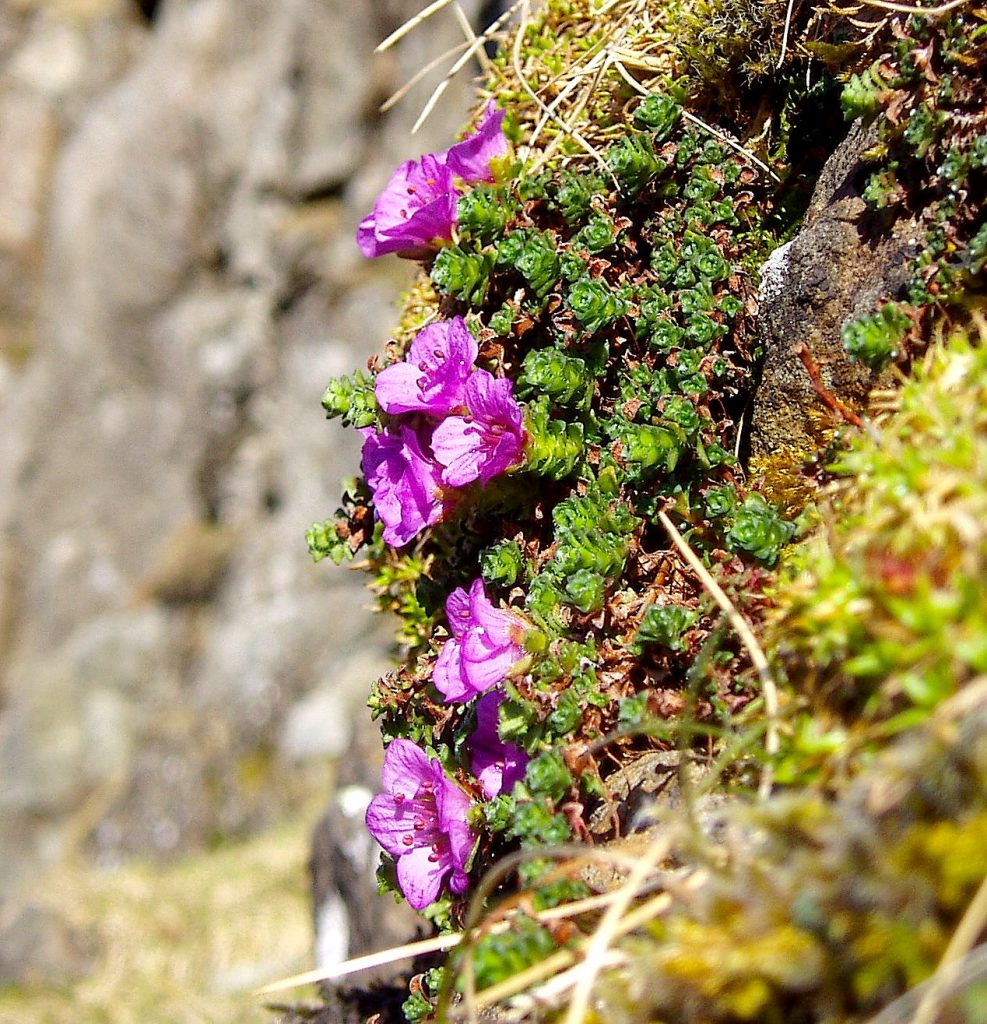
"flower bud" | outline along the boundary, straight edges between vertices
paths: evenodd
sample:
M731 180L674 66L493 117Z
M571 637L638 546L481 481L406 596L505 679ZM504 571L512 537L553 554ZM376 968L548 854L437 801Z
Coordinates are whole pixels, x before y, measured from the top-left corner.
M361 428L373 425L378 422L378 407L374 393L374 383L358 370L351 376L343 376L330 380L325 389L321 402L329 419L340 417L344 425Z

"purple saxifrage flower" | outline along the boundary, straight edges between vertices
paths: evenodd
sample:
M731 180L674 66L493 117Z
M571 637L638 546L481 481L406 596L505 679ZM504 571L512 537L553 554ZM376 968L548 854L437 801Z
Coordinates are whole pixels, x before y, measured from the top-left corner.
M479 346L461 316L449 321L432 323L421 330L411 345L405 361L391 365L378 374L375 385L375 394L379 405L388 414L421 412L440 417L463 404L466 382L473 370Z
M444 152L423 155L420 159L405 162L393 174L378 199L372 212L359 223L356 240L364 256L372 258L391 253L404 257L422 259L451 239L457 220L456 204L466 185L492 181L491 162L507 153L508 144L502 130L504 111L497 111L490 101L477 132Z
M391 253L408 258L421 259L450 239L456 219L456 206L459 196L452 173L444 161L444 155L425 154L419 161L407 161L395 171L377 200L373 211L359 223L357 234L358 246L365 257L372 258Z
M398 884L409 904L416 910L422 910L436 900L446 876L451 873L450 888L456 894L462 893L469 883L465 870L475 839L465 822L471 798L446 776L438 760L429 760L425 753L409 740L399 738L392 741L385 754L382 777L385 792L372 799L366 814L367 827L378 843L395 859Z
M508 151L508 143L502 129L505 111L497 109L492 99L486 106L482 120L476 132L450 148L446 154L446 161L453 174L467 184L475 184L494 181L492 170L493 161L505 156Z
M484 692L503 680L512 666L524 656L522 641L527 624L518 616L495 607L486 596L482 580L476 579L467 594L461 587L454 590L446 600L446 611L451 635L438 655L433 674L433 682L447 702L464 701Z
M436 427L431 441L436 460L445 467L441 477L444 483L453 487L460 487L479 479L483 483L522 462L525 436L521 406L513 399L513 386L511 380L495 378L485 370L475 370L466 382L464 397L467 414L460 416L449 416Z
M499 707L506 696L501 690L493 690L481 697L476 706L477 723L474 731L467 741L467 746L471 754L472 771L479 781L485 796L490 800L502 792L510 792L516 782L524 778L527 765L530 759L524 750L516 745L504 742L498 734Z
M410 426L400 423L396 428L382 432L369 428L363 430L364 441L361 464L362 471L372 492L376 514L384 524L383 539L393 547L402 547L424 528L439 521L446 507L440 475L441 468L426 453L428 438L423 438Z

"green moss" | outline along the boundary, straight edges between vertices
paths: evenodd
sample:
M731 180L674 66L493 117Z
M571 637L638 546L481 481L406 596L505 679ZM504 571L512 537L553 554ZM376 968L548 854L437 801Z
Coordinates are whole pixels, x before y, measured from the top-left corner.
M983 533L987 515L987 353L956 334L931 362L903 387L896 410L876 434L860 433L832 467L846 482L823 519L830 524L788 553L782 577L774 590L775 606L767 637L780 665L810 701L807 711L821 726L835 715L856 729L883 721L911 724L987 667L987 534Z
M653 918L646 937L631 937L620 945L625 964L612 971L602 986L606 1019L628 1022L693 1019L722 1022L796 1020L852 1021L872 1013L932 974L962 913L984 878L985 766L981 749L987 709L981 699L968 719L946 715L882 753L853 786L835 800L806 790L755 809L736 806L726 814L725 828L744 838L690 890L680 888L671 907ZM675 815L662 822L665 835L675 828ZM696 854L678 853L690 867Z

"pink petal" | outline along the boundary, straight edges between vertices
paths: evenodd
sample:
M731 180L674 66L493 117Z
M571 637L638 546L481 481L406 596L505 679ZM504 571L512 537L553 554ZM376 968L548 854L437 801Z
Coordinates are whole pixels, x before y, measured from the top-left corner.
M506 111L496 109L494 102L490 101L484 111L484 116L476 133L451 147L446 154L446 161L451 171L469 184L494 181L490 168L491 161L508 153L508 142L501 129Z
M446 642L439 654L433 672L433 682L447 703L458 702L471 697L472 693L467 684L463 671L461 646L459 640L452 638Z
M469 377L478 354L478 344L461 316L456 316L452 320L433 322L421 330L409 349L409 361L416 364L423 362L433 367L436 363L435 351L439 351L447 362L453 364L462 375L464 381Z
M440 830L448 834L453 826L465 826L466 817L471 803L470 797L446 776L439 761L435 759L432 763L433 769L433 781L436 792L436 803Z
M382 783L385 790L394 795L402 795L409 798L414 797L422 783L431 780L431 771L428 757L414 742L403 738L397 738L392 741L386 750L382 772Z
M419 392L418 382L423 372L416 366L408 362L400 362L387 367L378 374L375 384L375 396L380 407L389 414L398 414L418 410L420 403L413 400Z
M375 216L372 212L359 222L356 238L358 246L366 259L375 258L384 254L376 238L376 221Z
M496 645L505 642L510 642L512 629L520 623L518 619L506 612L495 607L486 595L482 580L478 579L472 584L470 592L470 614L472 622L484 630L492 643Z
M461 638L470 624L471 613L470 608L471 602L470 598L462 588L456 588L446 599L445 608L450 630L455 638Z
M413 822L408 819L390 794L381 794L374 797L367 810L365 819L368 830L377 842L390 854L395 857L404 854L408 848L402 840L411 831Z
M519 660L517 649L512 646L494 652L487 651L486 657L481 660L473 660L468 657L465 648L462 664L462 671L466 682L475 693L482 693L504 680L514 663ZM471 653L481 650L481 645L475 644Z
M476 838L464 821L451 823L448 832L452 864L455 868L460 869L464 868L469 859L476 842Z
M412 849L398 858L396 872L399 886L410 906L417 910L421 910L434 903L441 889L443 877L449 872L451 866L447 855L436 861L429 859L434 855L429 845Z
M454 185L452 174L434 155L425 155L418 161L408 161L397 168L377 200L373 212L360 223L356 239L364 254L371 257L391 253L417 258L427 255L440 243L451 239L459 194Z
M476 425L456 416L450 416L437 426L433 438L433 451L437 461L446 467L442 474L442 480L447 486L456 487L463 486L478 479L482 454L482 437Z
M498 423L512 430L520 430L523 419L523 415L520 407L513 397L513 383L507 379L498 379L485 370L477 369L469 377L466 387L466 402L470 412L476 420L491 424Z

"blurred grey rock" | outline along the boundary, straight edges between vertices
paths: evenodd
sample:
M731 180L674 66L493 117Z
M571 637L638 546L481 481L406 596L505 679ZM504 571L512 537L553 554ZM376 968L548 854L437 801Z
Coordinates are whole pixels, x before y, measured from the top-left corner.
M63 983L81 979L90 969L100 951L91 936L69 925L48 908L29 903L0 913L0 977L21 984L28 984L44 978Z
M262 828L311 793L310 762L336 756L388 647L358 577L309 560L303 531L336 508L340 480L358 465L358 437L327 427L318 403L328 376L354 370L385 343L396 314L396 294L413 270L395 259L366 265L353 244L354 227L399 161L450 144L466 112L463 93L454 89L417 139L407 133L434 80L385 120L375 113L382 98L462 36L453 18L439 18L382 61L371 58L375 43L421 5L415 0L283 0L164 0L149 26L131 0L91 0L82 6L39 3L0 10L0 557L0 900L70 853L86 851L108 864L132 853L170 857L226 833Z

